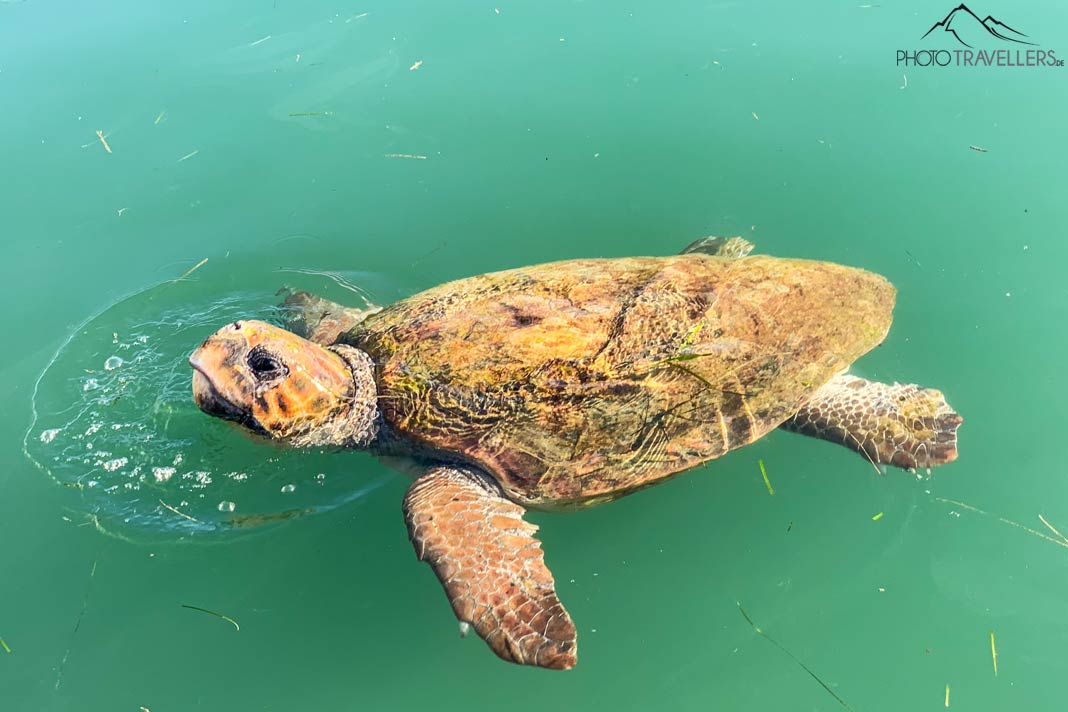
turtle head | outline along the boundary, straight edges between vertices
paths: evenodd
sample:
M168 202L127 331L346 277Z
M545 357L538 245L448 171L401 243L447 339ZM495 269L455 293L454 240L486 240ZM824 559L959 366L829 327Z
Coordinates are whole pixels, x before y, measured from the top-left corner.
M263 322L250 320L235 322L217 331L195 350L188 360L193 369L193 395L198 408L211 415L236 422L252 432L296 446L321 446L366 447L376 437L378 428L377 394L372 360L363 352L345 345L323 347L288 331Z

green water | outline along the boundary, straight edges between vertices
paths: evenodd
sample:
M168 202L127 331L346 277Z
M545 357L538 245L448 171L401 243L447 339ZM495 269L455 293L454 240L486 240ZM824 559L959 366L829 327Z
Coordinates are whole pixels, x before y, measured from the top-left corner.
M1065 69L898 69L893 57L952 9L951 3L862 3L364 2L88 2L0 2L0 204L3 216L0 495L0 639L0 708L17 712L431 709L843 709L803 668L747 625L736 604L857 711L944 709L977 710L1062 709L1068 644L1068 554L1037 516L1068 533L1068 487L1062 458L1068 205ZM380 303L468 274L569 257L672 253L704 234L745 234L766 253L834 260L886 274L900 289L895 325L886 343L855 366L861 376L938 386L964 416L960 460L921 480L896 470L883 477L846 449L780 432L664 485L580 515L533 514L562 598L579 627L580 665L565 674L508 666L473 636L463 640L431 569L414 559L399 509L407 481L364 454L293 454L250 441L196 411L184 392L184 355L206 334L237 315L268 316L277 286L298 283L354 300L345 283L365 288ZM39 436L65 415L80 427L100 422L93 447L161 468L182 454L173 478L131 490L77 449L73 425L47 444ZM1068 56L1068 6L1048 1L976 6ZM226 501L241 512L315 511L278 524L230 533L213 525ZM103 386L124 399L91 413L86 378L153 377ZM154 437L147 445L121 439L116 412ZM234 618L235 626L181 605L200 606ZM756 461L763 459L776 495L767 492ZM160 507L161 500L199 521L200 527ZM113 354L127 359L119 369L103 368ZM207 258L186 281L166 284Z

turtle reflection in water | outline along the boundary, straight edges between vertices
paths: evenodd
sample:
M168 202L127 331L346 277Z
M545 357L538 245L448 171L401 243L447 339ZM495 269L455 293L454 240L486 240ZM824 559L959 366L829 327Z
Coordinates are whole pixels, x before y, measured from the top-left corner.
M956 431L962 420L938 391L911 385L878 383L845 374L852 362L883 341L891 322L896 290L885 278L865 271L824 262L747 255L752 246L739 238L704 238L676 256L572 260L487 274L441 285L368 315L299 291L286 299L298 316L290 325L298 334L258 321L235 321L208 338L191 356L194 398L203 412L237 422L254 433L298 447L341 447L405 457L422 469L403 500L404 516L418 557L433 567L461 623L470 624L500 658L518 663L558 669L572 668L577 658L577 631L557 595L532 524L523 520L525 509L572 509L602 503L660 482L782 428L845 445L877 465L927 469L956 459Z

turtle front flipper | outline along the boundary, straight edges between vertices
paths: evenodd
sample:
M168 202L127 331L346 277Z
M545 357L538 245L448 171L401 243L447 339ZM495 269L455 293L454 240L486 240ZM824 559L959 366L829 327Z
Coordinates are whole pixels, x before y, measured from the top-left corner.
M287 287L283 287L277 294L286 294L281 306L285 311L284 321L287 329L308 340L321 345L329 345L335 343L340 334L347 332L369 316L380 311L381 307L369 304L365 309L347 307L305 291L292 291Z
M929 468L950 462L957 458L957 430L964 419L949 406L941 392L911 384L883 384L848 375L840 375L822 387L798 413L782 425L784 429L828 440L844 445L863 455L875 465L887 464L902 468Z
M754 244L738 236L731 237L708 236L697 239L682 250L680 254L700 253L725 258L741 258L749 254L754 248Z
M533 537L538 527L523 520L524 508L505 498L497 484L484 474L462 467L436 467L414 482L404 498L404 511L409 534L419 558L429 563L439 578L461 623L469 623L499 657L510 662L556 669L569 669L575 665L577 653L576 629L556 594L552 575L545 565L539 541Z

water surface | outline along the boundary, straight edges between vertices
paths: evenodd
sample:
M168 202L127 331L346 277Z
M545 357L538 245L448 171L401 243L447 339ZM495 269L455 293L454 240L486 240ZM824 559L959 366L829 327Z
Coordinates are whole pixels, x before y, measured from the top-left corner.
M1067 552L1037 517L1068 533L1068 493L1062 457L1066 295L1065 71L897 68L893 58L952 7L920 2L880 3L374 2L87 3L31 1L0 4L0 198L4 219L0 480L0 638L0 695L4 709L23 711L385 709L842 709L792 658L753 632L737 605L856 710L942 709L948 684L955 710L1057 709L1065 695ZM257 444L195 411L182 392L186 350L234 315L271 316L275 289L294 282L346 294L330 271L384 303L452 278L566 257L670 254L705 234L743 234L767 253L838 261L883 273L900 288L895 325L886 343L855 366L862 376L938 386L964 416L960 460L922 479L897 471L882 477L847 450L781 432L664 485L578 515L534 514L562 598L579 626L580 666L563 675L505 665L472 636L463 641L431 569L414 559L399 510L406 480L364 454L304 455ZM98 429L91 439L108 457L74 456L92 422L119 423L117 416L83 410L89 377L118 397L125 374L136 374L113 412L165 434L148 446ZM976 6L1068 56L1068 12L1061 3ZM228 514L296 512L255 527L220 529ZM161 388L148 388L136 366L154 364ZM240 622L235 626L182 605L205 607ZM72 427L45 444L41 433L72 423ZM763 460L776 495L767 492L757 462ZM197 528L156 500L207 524ZM152 467L176 470L157 482Z

